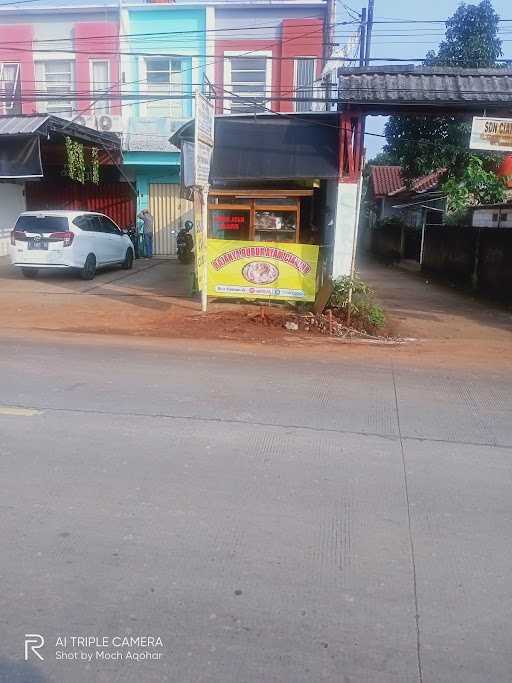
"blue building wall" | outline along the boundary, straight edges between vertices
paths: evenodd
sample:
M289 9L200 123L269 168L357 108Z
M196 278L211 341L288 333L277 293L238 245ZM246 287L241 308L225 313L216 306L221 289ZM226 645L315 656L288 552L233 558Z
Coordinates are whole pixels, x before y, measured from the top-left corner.
M180 9L177 5L148 5L131 8L125 5L122 13L120 34L128 37L121 39L121 53L137 53L137 56L122 55L123 91L149 98L141 82L144 72L144 56L170 56L182 59L182 90L191 97L183 101L182 116L175 120L167 119L155 134L148 133L148 144L145 148L144 134L151 129L149 122L154 120L146 117L141 102L123 109L124 128L129 138L137 141L128 143L128 150L123 152L124 163L134 168L138 192L138 211L148 206L148 191L150 183L179 183L180 154L168 144L168 136L186 120L193 117L193 93L203 83L206 63L206 7Z
M136 172L137 194L137 213L149 206L149 185L156 183L176 184L180 183L179 165L162 167L162 166L141 165L137 167Z
M202 84L205 70L206 21L205 8L195 8L180 9L177 5L165 6L149 4L141 8L125 9L127 17L123 26L129 37L123 41L126 52L136 52L140 54L182 56L185 60L183 71L185 91L192 95L196 84ZM142 93L140 84L141 72L140 66L144 56L131 57L125 57L125 85L135 94ZM185 103L184 112L185 118L191 117L193 110L192 99ZM140 105L133 105L131 116L140 116ZM133 34L146 34L142 38ZM203 55L199 59L194 55Z

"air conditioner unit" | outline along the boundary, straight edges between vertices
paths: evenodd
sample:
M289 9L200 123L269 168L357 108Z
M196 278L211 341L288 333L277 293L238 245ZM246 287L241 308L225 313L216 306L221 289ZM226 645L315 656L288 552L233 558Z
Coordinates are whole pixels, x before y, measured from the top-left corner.
M98 131L118 133L122 132L123 128L122 123L122 116L116 116L104 114L96 116L96 128Z

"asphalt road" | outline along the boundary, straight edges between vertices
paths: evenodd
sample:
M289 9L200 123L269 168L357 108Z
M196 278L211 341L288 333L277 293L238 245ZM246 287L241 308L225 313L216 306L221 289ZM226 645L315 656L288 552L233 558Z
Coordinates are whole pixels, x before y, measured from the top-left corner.
M506 373L422 368L393 363L393 355L362 359L353 354L325 360L214 350L194 351L170 342L119 347L94 341L44 341L3 339L0 358L0 457L1 505L0 680L9 683L85 682L268 683L392 683L502 683L512 680L510 629L512 610L512 404L511 377ZM43 635L42 662L33 651L24 661L24 634ZM161 638L163 644L121 645L124 636ZM156 659L127 659L127 653L150 652ZM77 644L74 636L111 639ZM86 660L59 660L63 653Z

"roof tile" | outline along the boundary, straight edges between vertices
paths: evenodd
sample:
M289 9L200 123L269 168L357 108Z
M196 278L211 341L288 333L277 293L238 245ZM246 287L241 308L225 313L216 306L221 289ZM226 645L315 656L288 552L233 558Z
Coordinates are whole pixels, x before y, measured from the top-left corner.
M397 165L379 166L371 165L371 180L373 188L373 192L375 196L391 196L408 190L401 171L401 167ZM446 172L446 169L441 169L420 177L414 180L409 191L420 193L436 188L442 175Z
M355 103L372 105L381 104L426 104L439 105L445 103L449 105L466 105L482 103L512 105L512 69L472 69L402 65L396 66L385 65L372 67L343 67L338 69L339 87L339 102L344 103Z

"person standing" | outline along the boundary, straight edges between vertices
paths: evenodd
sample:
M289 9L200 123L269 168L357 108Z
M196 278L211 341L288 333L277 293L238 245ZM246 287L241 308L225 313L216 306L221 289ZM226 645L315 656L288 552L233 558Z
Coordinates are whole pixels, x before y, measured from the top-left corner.
M151 258L153 254L153 223L154 225L153 217L148 209L144 209L137 215L143 222L143 233L144 253L144 257Z

